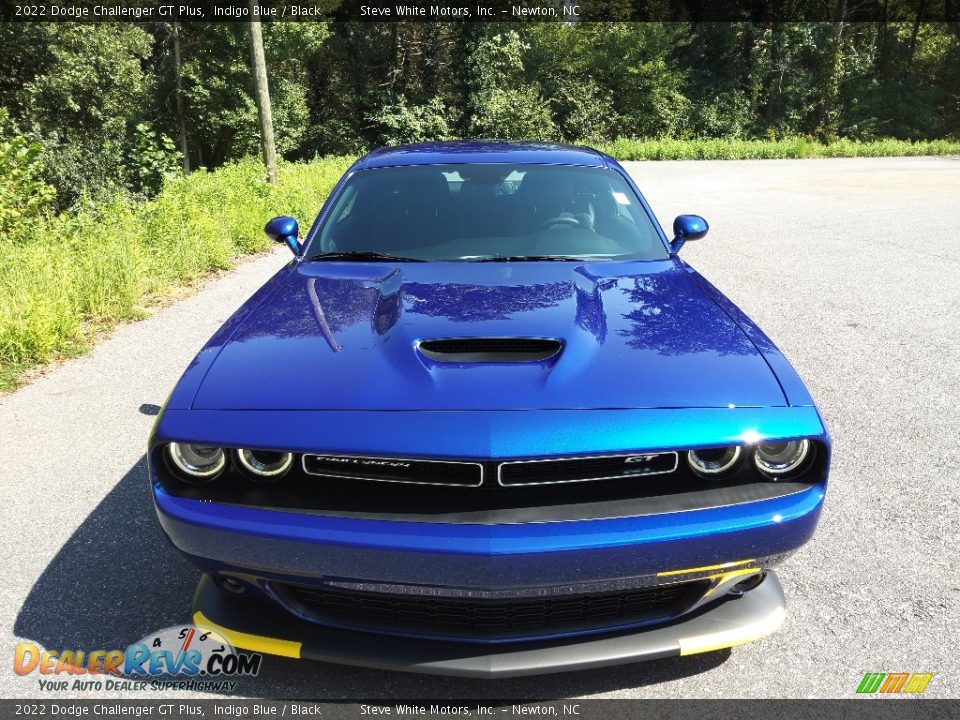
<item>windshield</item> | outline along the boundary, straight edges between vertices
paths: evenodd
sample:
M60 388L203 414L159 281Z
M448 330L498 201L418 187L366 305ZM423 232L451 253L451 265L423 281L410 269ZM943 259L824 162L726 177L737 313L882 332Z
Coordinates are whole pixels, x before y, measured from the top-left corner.
M519 164L452 164L448 165L409 166L363 170L352 176L338 195L311 247L311 259L356 255L357 259L402 258L420 260L628 259L633 260L665 259L668 254L657 232L632 189L618 172L609 169L571 166Z

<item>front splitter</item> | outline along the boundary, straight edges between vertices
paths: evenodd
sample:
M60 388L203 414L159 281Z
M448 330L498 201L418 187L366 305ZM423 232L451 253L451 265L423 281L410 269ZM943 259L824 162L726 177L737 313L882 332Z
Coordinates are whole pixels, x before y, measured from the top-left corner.
M738 597L727 597L664 625L608 634L544 641L490 645L400 637L334 628L299 620L282 609L222 592L207 575L200 580L194 600L194 624L221 632L237 649L267 654L400 671L480 678L498 678L564 672L706 652L739 645L772 634L782 623L786 613L783 591L775 572L769 570L762 584Z

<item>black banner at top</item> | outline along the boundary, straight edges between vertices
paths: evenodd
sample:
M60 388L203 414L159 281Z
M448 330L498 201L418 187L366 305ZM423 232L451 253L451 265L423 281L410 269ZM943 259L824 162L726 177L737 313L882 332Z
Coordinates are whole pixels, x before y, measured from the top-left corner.
M246 0L5 0L0 9L0 22L236 22L254 20L269 22L302 21L337 22L569 22L660 21L669 22L908 22L957 22L960 15L960 0L393 0L262 0L252 3Z

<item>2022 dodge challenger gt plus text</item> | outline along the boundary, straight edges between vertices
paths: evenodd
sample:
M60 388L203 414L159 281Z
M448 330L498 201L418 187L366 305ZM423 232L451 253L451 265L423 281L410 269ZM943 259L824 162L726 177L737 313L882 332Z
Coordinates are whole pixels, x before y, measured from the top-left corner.
M220 631L239 648L282 655L432 673L493 677L568 670L722 649L773 633L784 618L784 595L772 566L811 538L820 513L829 470L830 442L823 420L792 366L754 323L677 255L683 243L706 235L707 222L694 215L678 216L669 241L631 178L613 159L588 148L477 141L381 148L355 163L337 185L301 244L296 220L282 216L267 223L267 234L296 255L225 323L189 365L157 420L149 445L151 480L160 523L174 544L204 571L194 602L194 623Z

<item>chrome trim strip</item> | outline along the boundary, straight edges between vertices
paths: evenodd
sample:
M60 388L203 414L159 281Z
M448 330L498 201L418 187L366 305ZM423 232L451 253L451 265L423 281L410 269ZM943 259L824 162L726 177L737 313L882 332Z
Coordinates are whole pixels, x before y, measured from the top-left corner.
M301 466L305 474L317 477L326 477L340 479L349 479L391 483L424 485L457 488L472 488L479 487L483 484L484 476L484 467L482 463L470 461L448 461L444 460L402 457L361 456L345 454L334 454L306 453L301 456ZM361 460L385 460L389 461L460 465L474 465L480 468L479 483L473 484L424 482L413 480L405 480L367 477L355 475L346 475L310 472L307 467L306 461L308 457L320 458L325 457L343 457Z
M560 457L542 459L499 462L497 469L497 483L502 487L518 487L563 484L601 480L651 476L675 472L678 468L679 462L679 455L677 451L648 453L642 452L611 454L613 455ZM673 467L669 470L595 477L572 480L563 480L527 483L514 483L504 484L502 480L502 468L506 465L541 463L575 460L598 460L616 458L628 458L639 455L648 455L652 456L673 455L674 461Z

